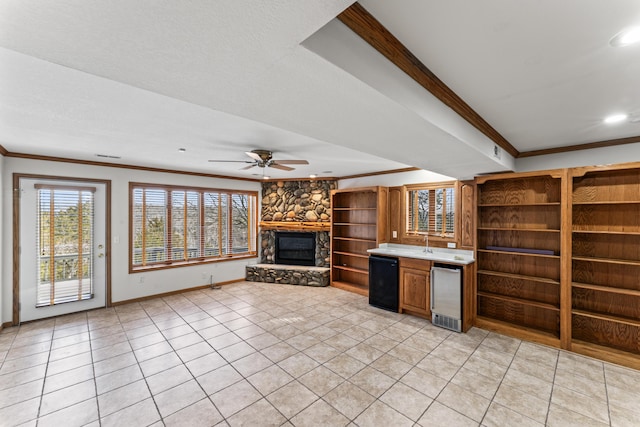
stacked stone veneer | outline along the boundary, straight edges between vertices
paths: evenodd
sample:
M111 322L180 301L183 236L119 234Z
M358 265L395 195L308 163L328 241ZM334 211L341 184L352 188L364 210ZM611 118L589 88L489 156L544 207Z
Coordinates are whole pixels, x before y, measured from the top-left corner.
M317 267L286 266L271 264L246 265L246 281L286 284L312 286L328 286L330 279L330 268Z
M330 180L309 180L305 181L288 181L262 182L262 204L261 221L289 223L303 222L308 223L312 222L329 223L331 219L331 190L337 188L336 181ZM330 235L328 231L317 231L316 236L315 266L320 267L330 267ZM273 264L275 260L275 229L260 230L260 263Z
M330 206L330 191L336 188L336 181L316 180L308 181L291 181L263 182L262 187L262 208L261 221L302 222L329 222L331 213Z

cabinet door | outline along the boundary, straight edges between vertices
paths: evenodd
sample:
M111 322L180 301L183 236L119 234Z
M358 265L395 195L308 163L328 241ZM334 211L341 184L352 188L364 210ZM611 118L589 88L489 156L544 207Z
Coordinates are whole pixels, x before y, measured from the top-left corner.
M410 268L400 268L401 305L401 309L423 314L430 317L430 291L429 272L427 271Z
M389 190L388 211L389 225L389 242L394 243L400 243L400 237L402 230L402 187L391 187Z
M474 204L474 187L472 184L464 183L461 187L461 193L460 197L461 201L461 210L460 214L461 218L460 243L461 248L470 249L474 249L474 237L475 235L474 230L475 212L476 210Z

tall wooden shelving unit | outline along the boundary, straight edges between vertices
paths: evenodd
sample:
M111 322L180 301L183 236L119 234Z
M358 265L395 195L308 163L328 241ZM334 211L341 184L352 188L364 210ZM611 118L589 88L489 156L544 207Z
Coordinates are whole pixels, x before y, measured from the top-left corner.
M571 268L572 322L572 349L598 357L608 352L608 359L640 368L640 256L640 164L633 168L621 166L603 169L602 167L572 169L572 264Z
M556 170L542 173L508 174L477 178L477 185L477 326L560 347L562 315L561 298L562 267L561 249L563 245L562 226L564 207L562 192L566 170Z
M331 234L331 285L337 287L364 295L368 295L369 274L368 269L368 250L376 247L387 240L387 209L388 187L373 187L339 190L333 190L331 194L332 211Z

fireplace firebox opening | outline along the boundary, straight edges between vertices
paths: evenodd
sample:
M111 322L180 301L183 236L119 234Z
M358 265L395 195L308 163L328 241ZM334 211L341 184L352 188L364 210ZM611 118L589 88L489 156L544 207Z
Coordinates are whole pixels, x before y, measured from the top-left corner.
M309 266L315 266L315 261L316 235L312 232L287 232L277 231L275 234L275 263L279 264Z

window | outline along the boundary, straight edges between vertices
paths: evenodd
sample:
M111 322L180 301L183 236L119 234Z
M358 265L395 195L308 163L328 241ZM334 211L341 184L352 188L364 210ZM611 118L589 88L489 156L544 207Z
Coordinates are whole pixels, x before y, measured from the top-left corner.
M444 185L441 183L433 186L407 187L407 194L406 207L407 216L406 220L407 228L406 232L410 235L424 235L435 236L447 239L455 239L455 189L454 184L448 184Z
M224 259L256 255L256 211L257 192L175 187L130 183L131 270L214 261Z

